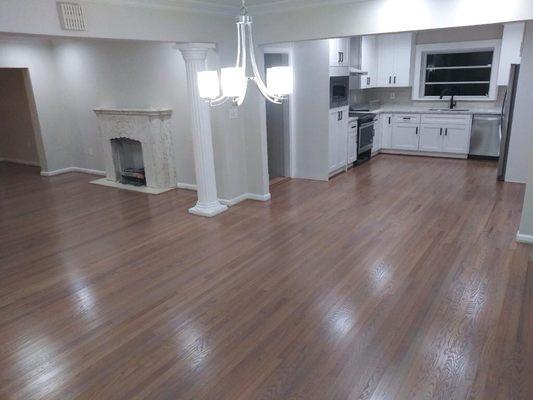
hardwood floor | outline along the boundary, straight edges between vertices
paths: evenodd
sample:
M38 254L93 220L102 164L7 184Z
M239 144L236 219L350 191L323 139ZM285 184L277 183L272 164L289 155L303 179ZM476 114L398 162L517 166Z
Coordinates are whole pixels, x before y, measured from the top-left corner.
M194 204L195 193L179 190L155 197L87 184L95 177L76 173L41 179L35 169L0 163L0 399L306 399L533 399L533 247L515 243L525 187L496 181L495 163L383 155L327 183L291 180L272 187L273 201L265 203L248 201L211 220L188 215L186 209Z

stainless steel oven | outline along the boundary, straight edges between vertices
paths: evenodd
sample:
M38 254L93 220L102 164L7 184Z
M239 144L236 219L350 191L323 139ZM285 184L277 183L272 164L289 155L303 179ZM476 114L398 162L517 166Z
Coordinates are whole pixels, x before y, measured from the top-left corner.
M371 121L359 124L358 143L358 155L366 152L372 149L373 145L373 140L375 132L374 125L374 120L372 119Z
M349 102L349 76L330 76L330 108L335 108L347 106Z

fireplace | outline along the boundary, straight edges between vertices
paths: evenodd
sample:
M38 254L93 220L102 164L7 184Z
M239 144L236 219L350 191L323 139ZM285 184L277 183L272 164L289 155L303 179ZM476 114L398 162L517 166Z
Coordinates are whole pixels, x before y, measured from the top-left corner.
M104 150L106 173L106 178L98 180L93 183L154 194L158 194L176 188L175 164L170 126L171 110L135 110L113 109L96 109L95 112L97 116Z
M123 184L130 184L136 186L146 186L146 178L142 150L142 146L139 141L127 138L119 138L115 139L111 139L111 146L113 153L113 158L115 170L115 180Z

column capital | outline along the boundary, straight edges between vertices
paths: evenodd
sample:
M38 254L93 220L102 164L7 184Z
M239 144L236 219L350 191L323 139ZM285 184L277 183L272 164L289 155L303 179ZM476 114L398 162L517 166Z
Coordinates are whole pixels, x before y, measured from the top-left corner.
M185 61L192 60L205 60L207 56L208 51L216 48L216 45L213 43L177 43L176 47L182 54L185 60Z

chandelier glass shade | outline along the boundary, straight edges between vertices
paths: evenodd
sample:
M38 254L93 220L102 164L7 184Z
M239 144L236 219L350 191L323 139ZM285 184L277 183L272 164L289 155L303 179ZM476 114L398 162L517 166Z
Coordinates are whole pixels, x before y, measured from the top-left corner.
M209 101L211 105L219 105L229 100L238 105L242 104L246 95L248 82L252 80L266 99L274 103L281 104L288 94L292 94L294 82L292 66L275 67L267 69L267 84L265 84L259 73L254 52L254 45L252 33L252 19L248 12L243 0L241 12L236 21L237 27L237 56L235 67L223 68L219 71L203 71L198 73L198 87L200 97ZM252 76L247 76L249 59Z

